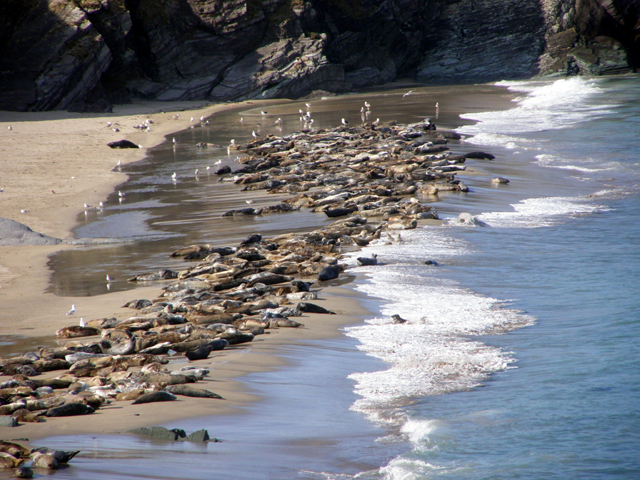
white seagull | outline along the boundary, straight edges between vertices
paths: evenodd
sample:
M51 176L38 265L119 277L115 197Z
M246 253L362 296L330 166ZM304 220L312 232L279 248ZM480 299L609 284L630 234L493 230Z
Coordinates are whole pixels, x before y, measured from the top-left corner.
M75 316L76 309L76 305L74 303L71 308L65 315L68 316Z
M349 122L344 118L342 118L341 121L343 125L347 125Z
M177 180L177 174L178 173L174 172L171 177L172 177L172 180L175 181Z
M403 99L404 98L414 93L413 92L411 89L410 91L409 91L403 95Z
M111 282L113 281L112 276L111 278L109 274L106 274L106 280L107 282Z
M258 135L256 133L254 129L252 132L252 135L255 140L256 138L257 140Z

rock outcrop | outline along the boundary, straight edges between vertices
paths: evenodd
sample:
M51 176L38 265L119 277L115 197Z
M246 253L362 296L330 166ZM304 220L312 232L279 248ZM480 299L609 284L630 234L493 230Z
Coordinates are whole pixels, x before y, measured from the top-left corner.
M161 2L134 0L4 0L0 4L0 109L29 110L70 109L78 111L108 111L112 103L123 103L134 97L163 100L211 100L215 101L304 96L316 90L339 92L380 84L401 77L412 77L421 82L472 82L527 77L538 74L599 74L629 71L640 63L640 0L458 0L227 0L165 0Z

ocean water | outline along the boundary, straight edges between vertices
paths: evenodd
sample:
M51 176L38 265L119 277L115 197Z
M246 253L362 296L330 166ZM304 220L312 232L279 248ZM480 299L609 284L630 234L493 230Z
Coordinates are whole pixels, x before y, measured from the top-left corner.
M497 155L494 161L469 160L466 165L476 173L460 176L471 189L469 194L443 194L434 205L446 224L401 232L402 241L385 238L347 259L359 276L353 287L368 296L367 305L375 315L345 329L343 337L292 345L281 352L289 365L279 370L248 375L242 379L249 390L263 399L239 414L160 424L192 431L203 427L223 441L204 445L155 443L124 435L63 436L39 440L36 445L83 450L70 467L55 473L57 478L199 478L340 480L353 479L640 479L640 374L640 272L640 145L640 80L636 75L610 78L501 82L497 86L518 96L511 109L492 111L490 90L461 118L446 120L462 126L462 151L483 150ZM104 285L91 287L120 264L123 276L146 266L173 267L165 252L182 244L215 241L218 229L235 230L238 238L264 226L261 219L227 225L216 220L224 209L241 207L245 198L207 174L193 179L193 168L234 160L187 146L196 141L226 142L230 136L242 139L235 116L233 122L217 118L218 129L182 132L177 155L168 144L157 148L146 162L130 167L126 201L81 226L80 235L99 236L114 230L132 243L52 258L54 291L83 295L104 294ZM416 89L405 105L393 94L368 95L382 120L417 121L439 97ZM351 96L318 105L317 125L335 125L350 112L359 110L363 97ZM268 109L285 119L284 130L297 128L297 105ZM455 220L460 212L470 212L485 226L460 226ZM355 267L355 257L378 253L378 267ZM489 181L498 174L511 180L508 185L494 185ZM390 324L394 313L408 320L404 325ZM224 206L215 202L220 190L227 195ZM177 168L181 180L175 185L169 177ZM309 213L304 223L308 226L320 221ZM447 105L440 99L441 121Z
M377 469L353 478L408 479L513 479L640 478L640 301L637 292L640 281L640 79L633 77L506 82L497 84L518 94L513 110L463 115L478 122L457 130L474 136L465 140L468 148L493 152L497 159L483 164L481 174L467 181L482 200L469 205L457 200L438 207L447 225L403 232L400 244L370 246L357 255L376 253L382 266L359 268L367 278L357 289L382 299L380 316L345 330L368 355L384 360L386 369L351 374L360 397L351 407L390 432L376 441L406 445L406 450ZM483 226L461 226L454 220L467 206ZM509 184L496 187L488 183L491 177L508 171ZM391 324L390 315L398 314L409 322L402 325ZM425 260L437 260L438 266L424 265ZM510 192L501 203L499 190Z

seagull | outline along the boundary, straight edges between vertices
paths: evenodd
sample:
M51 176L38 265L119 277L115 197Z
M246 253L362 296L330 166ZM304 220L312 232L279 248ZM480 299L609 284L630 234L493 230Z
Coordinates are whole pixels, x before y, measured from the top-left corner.
M21 209L21 213L25 214L29 212L28 211L27 209Z
M76 309L76 305L74 303L71 308L65 315L68 316L75 316Z
M368 110L370 109L371 105L367 102L365 100L364 105L367 109Z
M107 127L111 127L112 126L112 122L107 122Z
M113 130L113 132L117 133L117 132L121 131L116 127L114 127Z
M306 106L309 110L311 108L311 104L309 103L305 103Z
M112 282L113 280L108 273L107 275L106 273L106 281L108 282Z
M8 130L12 130L12 126L10 124L8 127Z
M120 167L122 164L121 159L119 159L118 162L117 166Z
M411 89L410 91L404 94L403 97L404 98L414 93L413 92Z
M200 119L201 122L204 122L205 118L204 116L201 116Z
M194 121L194 117L190 117L190 122L193 123Z
M373 122L374 125L378 125L380 123L380 119L379 118L375 118L377 119Z
M177 180L177 174L178 173L174 172L171 177L172 177L172 180L175 181Z
M435 107L437 110L439 108L439 104L440 103L436 102Z
M349 122L344 118L342 118L341 121L343 125L347 125Z
M242 116L240 119L240 123L244 123L244 120Z
M230 140L230 145L235 146L235 140L233 139Z
M196 177L197 176L199 175L199 170L200 169L196 168L194 173Z
M282 124L283 122L281 118L279 118L274 122L277 124Z
M90 204L86 203L84 203L84 208L90 208L91 206Z
M222 163L222 160L220 159L214 163L217 165L218 165Z
M118 197L119 195L120 199L123 199L125 197L125 193L121 192L123 191L118 191Z
M84 318L81 318L79 324L79 326L84 328L85 326Z
M254 201L252 200L246 200L246 202L248 205L252 205Z
M100 207L105 207L106 205L106 203L102 201L99 203Z
M261 111L261 115L266 115L269 113L266 111Z
M256 133L254 129L252 132L252 135L255 140L256 138L257 140L258 135Z
M175 137L173 137L172 141L174 145L178 143Z

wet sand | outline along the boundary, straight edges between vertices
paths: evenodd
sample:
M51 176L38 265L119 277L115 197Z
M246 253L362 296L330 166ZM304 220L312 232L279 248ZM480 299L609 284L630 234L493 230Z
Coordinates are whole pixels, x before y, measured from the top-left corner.
M36 231L60 238L69 238L85 202L94 205L106 198L118 184L125 180L125 175L114 169L120 159L123 164L140 160L145 154L145 149L113 150L106 146L107 142L126 138L147 148L161 143L166 135L190 127L189 117L209 116L228 105L203 107L195 103L169 104L140 103L116 108L113 114L83 115L64 112L28 113L0 112L0 184L0 216L24 223ZM360 322L367 313L356 300L353 291L342 286L322 289L322 304L341 314L334 316L307 315L302 320L306 329L281 329L257 338L254 342L225 350L202 362L213 371L201 386L222 395L226 400L216 402L212 409L211 400L181 399L181 410L164 404L146 405L144 411L123 401L104 408L90 417L70 417L39 424L28 424L2 433L3 438L25 437L32 439L64 434L83 433L115 433L139 426L149 426L183 418L225 413L257 399L248 393L236 379L242 375L282 366L283 360L277 355L279 346L298 341L339 335L339 326ZM61 249L82 248L76 246L0 247L0 296L3 306L0 316L0 335L5 338L51 339L56 329L73 323L64 314L77 299L45 293L50 273L46 264L48 256ZM434 93L441 103L443 121L455 127L458 114L466 111L505 108L510 107L509 97L491 87L481 87L496 92L491 96L477 94L477 105L469 105L469 99L456 103L456 91ZM86 319L114 316L121 318L131 317L131 311L120 306L133 298L131 292L116 292L84 299L82 315ZM161 290L157 285L135 289L135 298L155 298ZM150 133L139 133L132 126L143 122L147 117L155 122ZM0 345L0 356L5 356L20 348L19 343L10 349ZM120 132L114 133L105 123L119 124ZM170 119L179 109L192 109L181 111L179 120ZM278 230L277 217L273 217L272 230ZM260 105L252 101L247 108Z

